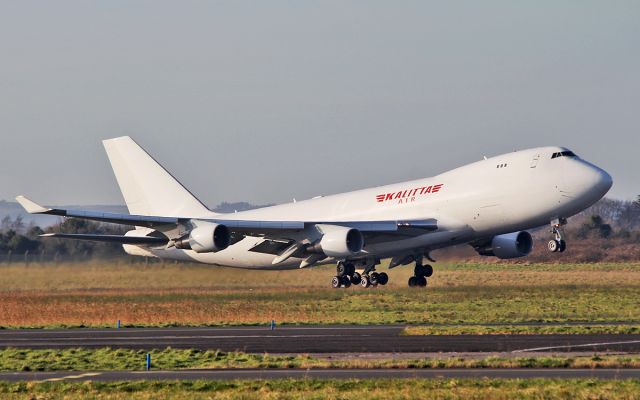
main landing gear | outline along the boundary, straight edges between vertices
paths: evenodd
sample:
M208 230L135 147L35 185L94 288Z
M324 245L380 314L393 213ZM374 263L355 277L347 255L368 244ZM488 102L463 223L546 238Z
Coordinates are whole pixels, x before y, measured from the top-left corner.
M430 265L422 265L421 260L417 260L414 270L414 276L410 277L408 281L408 287L425 287L427 284L427 278L433 276L433 267Z
M332 278L332 288L338 288L342 287L347 288L352 285L359 285L365 288L380 285L386 285L389 279L387 274L383 272L379 273L375 271L375 263L366 264L362 274L356 272L354 264L345 262L338 262L336 269L337 275Z
M551 231L555 238L548 242L548 250L552 252L564 252L566 249L566 242L563 238L564 232L563 234L562 226L566 225L567 221L563 218L551 221Z

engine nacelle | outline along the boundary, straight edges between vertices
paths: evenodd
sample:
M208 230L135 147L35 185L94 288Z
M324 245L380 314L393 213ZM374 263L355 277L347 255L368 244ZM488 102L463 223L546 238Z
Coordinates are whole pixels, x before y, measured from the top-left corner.
M486 247L478 250L481 255L495 256L501 259L509 259L527 256L533 250L533 240L531 235L525 231L521 231L495 236L490 243L490 247Z
M231 239L229 229L224 225L212 223L199 223L199 225L190 232L187 238L175 242L176 248L183 249L190 249L198 253L217 252L226 249L229 245Z
M329 257L334 257L338 258L350 256L360 252L364 246L364 238L362 234L358 229L334 225L329 225L321 224L315 226L320 230L323 235L319 242L314 246L306 250L313 252L322 253Z

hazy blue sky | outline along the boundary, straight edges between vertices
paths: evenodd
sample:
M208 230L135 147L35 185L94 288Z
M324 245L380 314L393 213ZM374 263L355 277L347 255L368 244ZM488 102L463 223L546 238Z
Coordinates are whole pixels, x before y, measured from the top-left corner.
M616 181L610 196L629 199L639 194L640 104L640 1L620 1L414 1L254 1L17 1L0 2L0 199L23 193L47 204L116 204L123 203L100 140L121 135L131 135L209 206L224 201L281 202L427 176L491 155L539 145L563 145L609 171Z

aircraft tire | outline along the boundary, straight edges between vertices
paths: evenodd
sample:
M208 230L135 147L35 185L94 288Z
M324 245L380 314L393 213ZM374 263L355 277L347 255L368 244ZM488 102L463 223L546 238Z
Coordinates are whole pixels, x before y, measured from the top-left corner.
M376 272L374 272L370 274L370 281L372 285L377 285L379 282L379 274Z
M361 283L362 277L358 272L354 272L351 277L351 283L355 285L359 285Z
M360 284L363 288L367 288L371 286L371 282L369 276L365 275L364 274L361 278L361 282Z
M332 279L331 284L333 288L339 288L341 284L341 280L340 277L336 276L335 275Z
M419 276L421 277L417 277L417 280L418 286L422 287L426 287L427 285L427 279L423 276Z
M343 276L341 279L342 282L340 283L346 288L347 288L351 286L351 278L348 276Z
M560 240L559 252L564 252L566 249L566 241L564 240Z
M431 265L427 264L428 265L416 265L414 269L414 275L417 276L422 276L429 277L433 275L433 268Z
M417 277L415 276L411 276L408 281L408 286L411 287L416 287L417 285Z
M561 246L561 243L558 241L554 239L553 239L548 242L548 250L551 252L558 252Z
M383 272L378 274L378 283L383 286L387 284L389 279L387 274Z
M346 274L347 270L345 263L341 262L339 262L336 267L336 271L338 276L343 276Z

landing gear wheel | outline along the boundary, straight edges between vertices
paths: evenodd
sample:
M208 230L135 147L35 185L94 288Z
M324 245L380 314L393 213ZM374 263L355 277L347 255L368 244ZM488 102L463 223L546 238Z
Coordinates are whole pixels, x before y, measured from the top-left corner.
M341 284L346 288L350 287L351 285L351 278L348 276L343 276L341 280L342 281Z
M432 266L427 264L428 265L416 265L414 269L414 275L417 276L431 277L433 274L433 268Z
M560 240L559 252L564 252L566 249L566 241L562 240Z
M374 272L370 274L370 281L372 285L377 285L379 282L379 274L376 272Z
M551 221L551 232L554 238L548 242L548 247L549 251L554 252L564 252L566 249L566 243L564 239L563 240L564 234L562 227L567 224L566 219L562 218L558 218L558 219Z
M336 269L338 277L339 276L343 276L347 274L347 267L344 262L339 262L337 265Z
M427 285L427 279L423 276L421 276L416 278L418 286L422 287L426 287Z
M371 283L369 276L365 275L364 274L361 278L361 280L360 284L363 288L367 288L370 287Z
M362 279L361 275L357 272L354 272L352 276L351 277L351 283L355 285L359 285L361 283Z
M411 276L408 281L408 286L410 287L414 287L418 286L417 277L415 276Z
M414 275L417 276L431 277L433 274L433 268L432 266L427 264L428 265L417 265L414 269Z
M341 280L340 277L336 276L335 275L332 279L331 284L333 288L339 288L341 284Z
M430 265L425 265L423 271L423 276L426 277L430 277L432 276L434 271L432 266Z
M383 286L387 284L389 279L387 274L383 272L378 274L378 283Z

